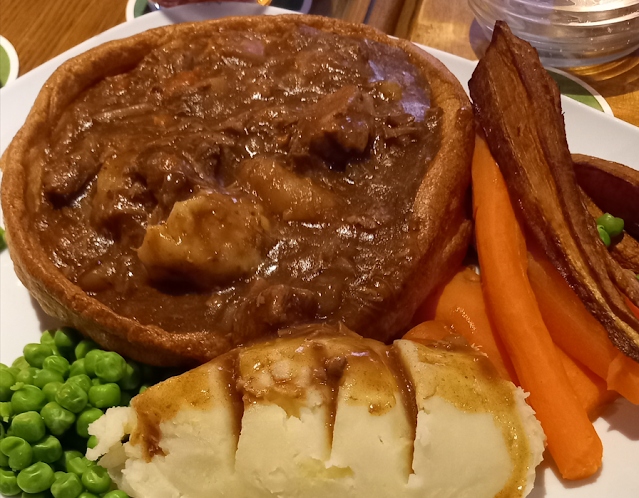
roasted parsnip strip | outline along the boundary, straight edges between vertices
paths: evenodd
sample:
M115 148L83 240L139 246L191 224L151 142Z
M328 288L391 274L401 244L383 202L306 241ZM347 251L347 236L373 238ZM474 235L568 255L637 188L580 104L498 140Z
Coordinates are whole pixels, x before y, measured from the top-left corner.
M492 153L502 170L511 195L520 207L526 226L550 259L590 311L606 328L613 343L627 355L639 362L639 321L628 308L618 287L636 302L639 294L639 281L630 277L613 259L599 238L595 222L585 206L576 182L572 159L567 145L558 89L541 64L535 51L529 44L515 37L505 23L497 22L489 48L477 67L469 84L477 118L486 135Z

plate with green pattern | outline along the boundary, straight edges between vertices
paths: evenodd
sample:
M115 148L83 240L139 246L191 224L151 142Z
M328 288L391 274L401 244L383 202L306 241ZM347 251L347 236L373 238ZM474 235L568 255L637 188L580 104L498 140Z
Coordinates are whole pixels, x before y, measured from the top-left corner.
M0 36L0 89L17 78L19 69L18 56L12 44L4 37Z
M546 68L549 74L557 84L561 94L566 96L572 99L587 105L597 110L610 115L614 115L610 106L601 94L600 94L591 86L569 73L555 68Z

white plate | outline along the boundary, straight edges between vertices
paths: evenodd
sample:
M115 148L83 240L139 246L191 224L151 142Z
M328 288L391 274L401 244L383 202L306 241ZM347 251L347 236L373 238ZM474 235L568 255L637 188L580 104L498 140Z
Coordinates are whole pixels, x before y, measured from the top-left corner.
M604 444L604 459L601 471L587 482L573 484L560 481L552 467L547 464L538 472L536 487L530 496L534 498L602 498L606 497L629 498L639 496L639 408L620 399L594 424ZM40 88L55 69L64 61L104 42L133 35L151 28L182 22L202 20L211 17L211 6L188 5L183 7L152 13L109 30L55 58L27 74L0 94L0 152L4 150L23 123ZM567 98L562 98L567 133L571 151L595 156L622 163L639 170L639 129ZM40 309L16 277L8 254L5 250L0 257L0 361L10 363L20 355L25 344L38 341L41 330L56 325ZM466 87L475 63L441 51L426 48L450 69ZM278 9L261 7L257 5L220 4L215 16L262 14L278 14L283 12Z

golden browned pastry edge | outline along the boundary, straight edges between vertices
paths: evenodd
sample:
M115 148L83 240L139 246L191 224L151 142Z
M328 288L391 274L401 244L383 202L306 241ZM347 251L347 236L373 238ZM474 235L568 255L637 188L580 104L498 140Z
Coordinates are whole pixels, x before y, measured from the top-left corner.
M320 30L369 39L402 48L431 84L433 103L443 109L441 148L431 164L416 197L414 212L420 234L419 239L422 256L419 269L406 284L403 296L381 319L380 328L397 331L399 319L415 308L436 286L453 273L465 254L472 230L465 208L466 193L470 182L470 165L474 144L473 115L469 100L458 81L438 60L406 41L393 39L369 27L316 16L290 15L286 16L234 17L196 23L188 23L153 29L126 39L109 42L64 63L44 85L25 123L0 160L3 173L2 201L8 244L17 275L46 312L77 328L104 347L138 360L157 365L189 364L208 360L232 348L231 341L213 332L170 333L154 325L145 325L119 315L65 278L48 258L30 228L28 206L40 194L37 182L30 181L32 154L47 136L50 123L57 121L66 107L83 91L104 77L132 69L150 51L178 37L201 37L225 29L248 30L270 34L285 26L306 24ZM378 339L388 340L393 337L389 334Z

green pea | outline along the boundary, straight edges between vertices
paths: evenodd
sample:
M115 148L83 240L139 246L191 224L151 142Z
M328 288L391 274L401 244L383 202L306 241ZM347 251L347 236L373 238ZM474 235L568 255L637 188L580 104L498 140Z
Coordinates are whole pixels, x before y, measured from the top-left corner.
M42 390L35 386L31 385L24 385L12 395L11 401L13 413L17 414L29 411L40 411L46 403L46 397L42 391Z
M92 386L88 394L91 405L97 408L101 408L101 409L118 406L120 402L121 393L120 388L116 383L112 383L96 386Z
M62 457L63 453L62 445L58 439L51 435L47 435L32 446L34 461L42 461L46 463L53 464Z
M43 363L43 369L50 370L54 371L58 373L64 378L68 377L70 370L70 365L69 361L65 358L61 356L51 356L46 358Z
M55 332L54 340L57 348L62 356L68 359L73 359L77 356L76 349L80 340L80 335L78 331L69 327L63 327Z
M70 460L67 464L67 470L69 473L73 473L80 476L88 469L88 465L83 459L82 457L77 457Z
M98 357L95 367L95 372L97 377L107 382L119 382L126 374L128 365L122 356L114 352L106 352Z
M140 388L138 394L141 394L147 390L151 386L147 384L143 384Z
M21 370L16 376L16 383L20 383L24 384L33 385L34 383L34 379L35 375L39 372L39 369L34 367L28 367Z
M25 358L29 364L33 367L38 368L42 368L43 364L45 358L53 355L53 351L51 347L45 344L32 343L26 345L23 350Z
M121 394L119 406L129 406L132 398L132 396L130 393L122 391Z
M13 411L11 402L0 402L0 420L3 422L8 423L13 415Z
M106 384L108 382L106 382L101 379L97 378L93 378L92 380L91 378L91 385L94 386L98 386Z
M73 362L70 367L69 377L80 375L81 374L86 375L85 363L85 359L83 358Z
M76 359L82 359L86 357L87 353L91 351L99 348L99 346L94 342L90 340L83 340L78 343L75 349L75 353Z
M35 443L44 437L46 431L44 422L39 412L32 411L21 413L15 416L11 423L11 428L14 435L23 439L30 443Z
M96 447L98 443L98 440L96 436L92 435L91 435L88 440L87 443L87 448L88 448L92 449Z
M41 412L42 417L46 426L53 435L60 436L66 432L73 424L77 418L71 411L67 410L55 402L50 402L45 405Z
M77 418L76 427L76 431L78 435L85 438L89 438L88 428L90 424L94 422L98 419L104 414L103 411L97 408L90 408L83 411Z
M9 457L8 457L3 453L0 450L0 468L8 468L9 466ZM3 439L4 437L4 433L2 437Z
M13 393L11 387L16 383L15 377L8 368L0 370L0 401L5 402L10 400Z
M55 345L55 342L54 337L55 331L53 331L53 335L51 330L47 330L42 333L42 334L40 338L40 343L43 344L47 345L51 347Z
M612 237L618 236L623 232L624 228L624 220L620 218L614 216L609 213L606 213L600 217L596 221L597 225L602 226L605 231Z
M107 471L102 467L98 465L88 468L82 475L82 483L87 490L88 491L97 494L108 492L111 486L111 479Z
M38 462L22 470L17 477L18 486L24 491L30 493L40 493L50 488L54 481L54 471L50 466L43 462Z
M141 382L141 373L139 365L135 362L129 360L127 363L124 375L118 383L122 390L128 390L132 391L137 389Z
M53 382L64 382L64 378L59 372L51 370L46 369L42 369L37 372L33 378L33 382L35 386L41 389L47 384ZM60 357L50 357L53 358L62 358Z
M83 490L83 486L79 477L76 474L68 473L67 474L57 477L51 487L51 492L54 498L77 498Z
M0 251L1 251L7 248L6 235L6 234L5 230L1 227L0 228Z
M104 495L103 494L103 498L130 498L128 497L130 496L123 491L119 490L115 490L109 492Z
M47 383L42 389L48 402L55 401L55 397L59 389L63 386L63 382L54 382Z
M24 356L20 356L22 357L18 357L12 364L12 367L15 367L21 370L22 370L31 366L27 361Z
M611 240L610 236L606 230L600 225L597 226L597 227L599 235L602 241L605 245L607 247L611 246Z
M96 371L95 371L98 361L101 356L106 352L99 349L93 349L87 353L84 359L85 361L85 369L87 373L90 377L96 377Z
M56 471L54 474L54 479L57 480L57 479L62 477L66 475L66 472L64 471Z
M21 489L19 487L17 483L17 477L15 473L9 470L0 469L0 493L5 496L15 496L21 493Z
M33 451L28 442L21 438L14 436L10 436L0 440L0 450L5 456L9 457L9 465L13 471L21 470L31 465L33 458Z
M86 391L79 385L77 383L69 382L69 380L76 377L73 377L68 380L59 390L56 395L56 402L64 408L74 413L78 413L83 410L86 405L88 400Z
M78 451L72 450L64 451L62 458L56 462L56 467L63 470L66 473L68 468L68 463L72 460L76 458L82 458L82 453Z
M91 493L84 491L86 492L84 492L77 497L79 498L98 498L98 496ZM103 497L106 496L108 495L103 495Z
M80 387L87 393L92 385L92 380L87 375L83 374L79 374L74 376L67 379L66 383L78 385Z

